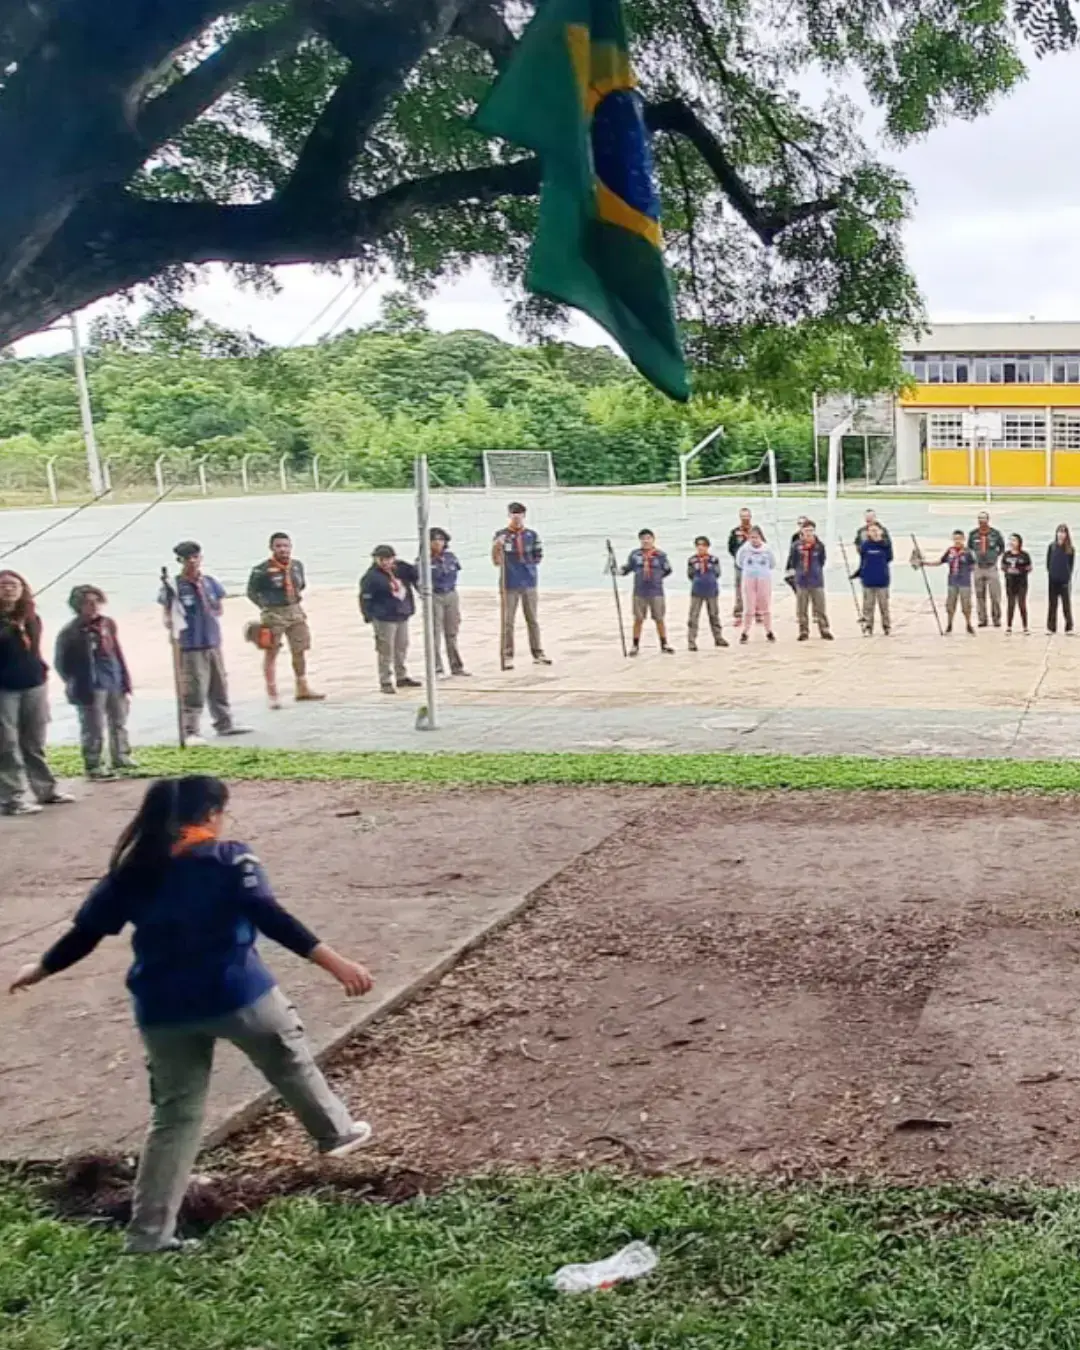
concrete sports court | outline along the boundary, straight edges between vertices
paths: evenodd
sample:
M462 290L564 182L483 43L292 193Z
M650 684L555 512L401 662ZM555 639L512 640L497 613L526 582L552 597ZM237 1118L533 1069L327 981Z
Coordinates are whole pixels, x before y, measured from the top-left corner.
M524 494L547 551L542 573L541 621L553 668L538 670L520 656L513 674L498 671L496 585L487 550L510 494L434 493L431 520L449 528L462 564L463 652L474 678L442 684L439 731L417 732L414 719L421 697L377 693L371 637L357 613L356 584L374 544L389 541L408 557L415 553L416 511L411 493L297 495L161 503L91 560L51 587L50 581L144 508L138 505L94 506L0 563L21 570L39 591L48 647L67 614L66 595L75 582L93 582L107 590L137 685L132 722L136 743L167 743L175 734L169 650L154 602L161 566L173 563L171 546L184 537L202 541L208 569L227 585L226 647L234 704L258 746L337 749L710 750L1054 757L1080 754L1080 640L1045 637L1045 549L1057 523L1080 518L1075 500L999 500L989 508L999 529L1021 533L1036 565L1031 590L1033 637L1007 636L996 630L939 638L921 576L908 565L913 531L929 557L940 554L953 527L972 528L981 500L848 495L837 506L837 532L849 545L867 503L873 505L895 540L893 636L862 637L838 547L830 547L829 607L837 642L797 644L792 593L778 579L774 589L776 646L766 646L759 629L748 647L716 650L702 636L698 655L685 651L686 560L696 533L708 534L725 565L722 608L729 619L732 601L726 537L745 499L783 558L798 514L811 514L824 530L825 500L782 496L778 506L759 496L691 496L687 521L675 496L614 492ZM258 654L240 640L241 624L253 614L243 594L249 567L263 556L271 529L289 530L309 574L308 607L314 630L313 681L330 696L326 704L270 712L262 702ZM676 568L669 585L669 627L678 655L661 658L648 628L637 663L621 657L610 578L604 572L605 540L610 537L621 562L644 525L653 528ZM0 514L0 554L65 514L62 509ZM54 700L55 740L73 741L76 723L58 688ZM413 622L413 670L422 674L420 623ZM945 578L936 570L927 573L940 608Z

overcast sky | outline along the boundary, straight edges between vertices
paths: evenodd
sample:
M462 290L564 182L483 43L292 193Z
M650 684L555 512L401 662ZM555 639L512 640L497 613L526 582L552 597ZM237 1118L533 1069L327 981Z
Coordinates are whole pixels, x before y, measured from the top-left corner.
M1034 64L1029 80L990 115L972 123L953 123L901 152L885 152L913 184L917 200L907 235L909 257L933 320L948 321L983 319L1080 320L1080 180L1075 130L1080 114L1080 54L1067 54ZM351 287L315 326L311 320L342 291L342 279L295 267L280 270L281 294L264 298L236 288L218 268L188 301L211 319L233 328L249 328L274 345L313 340L322 333L367 322L377 315L380 295L393 283L378 283L361 296ZM479 272L443 288L428 305L429 322L437 329L478 328L509 338L506 302ZM60 335L27 339L17 350L28 355L65 346ZM569 335L581 342L601 341L600 330L583 318Z

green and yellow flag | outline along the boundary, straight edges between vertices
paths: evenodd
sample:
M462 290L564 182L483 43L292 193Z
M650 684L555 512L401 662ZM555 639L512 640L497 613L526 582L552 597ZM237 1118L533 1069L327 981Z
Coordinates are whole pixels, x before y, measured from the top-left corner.
M642 101L630 63L621 0L542 0L511 60L474 118L478 129L533 150L541 161L542 179L539 222L527 276L528 289L586 312L611 334L646 379L677 400L690 396L685 362L675 321L670 283L663 261L659 203Z

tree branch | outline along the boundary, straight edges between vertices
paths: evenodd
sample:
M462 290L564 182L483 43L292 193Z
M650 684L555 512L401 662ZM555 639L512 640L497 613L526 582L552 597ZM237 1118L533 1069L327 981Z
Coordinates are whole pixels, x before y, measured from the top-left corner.
M478 0L463 8L452 29L453 34L473 44L489 54L497 70L502 70L516 46L517 40L501 14L489 0Z
M321 112L299 154L293 173L279 195L283 200L305 205L312 212L321 211L327 203L347 201L351 171L369 133L425 53L448 34L457 16L461 0L429 0L396 9L388 5L344 6L340 0L308 0L309 11L321 32L351 63L348 71Z
M675 98L647 106L645 116L649 129L681 136L696 148L734 208L766 247L771 246L779 234L797 222L834 211L839 203L838 198L827 196L776 210L763 207L737 170L717 138L684 100Z
M294 48L310 29L309 19L291 10L282 18L264 28L245 30L236 34L197 66L143 106L136 124L138 162L132 165L132 173L147 155L159 148L211 107L233 87L270 60Z

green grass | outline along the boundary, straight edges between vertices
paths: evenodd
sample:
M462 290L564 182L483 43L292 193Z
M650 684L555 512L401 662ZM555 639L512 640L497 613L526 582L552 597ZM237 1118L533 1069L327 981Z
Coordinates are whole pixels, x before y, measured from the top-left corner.
M119 1260L119 1236L63 1224L37 1214L29 1191L13 1182L0 1190L0 1338L5 1350L421 1350L514 1347L542 1350L975 1350L1063 1350L1080 1344L1080 1200L1076 1192L814 1190L758 1191L668 1180L622 1182L595 1174L570 1179L471 1184L434 1199L386 1209L305 1198L278 1202L256 1218L220 1226L195 1255L155 1260ZM556 1295L545 1278L564 1262L602 1257L635 1237L653 1242L661 1258L654 1275L617 1291L579 1296Z
M615 784L758 789L1080 792L1080 761L972 760L944 758L892 758L716 754L594 753L525 753L321 752L200 748L183 751L167 748L139 748L140 764L152 775L204 772L236 781L283 780L332 780L441 785ZM78 752L69 747L54 750L50 758L59 775L76 776L82 771Z

